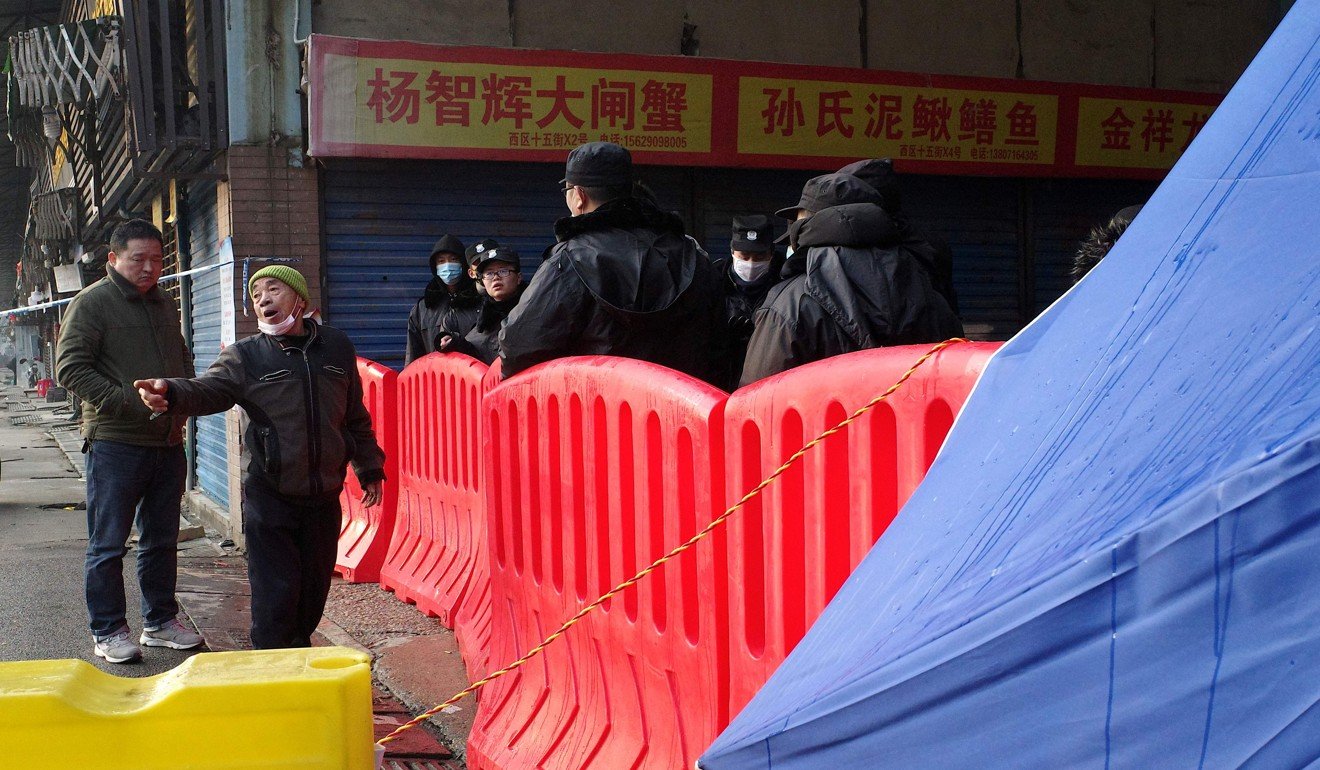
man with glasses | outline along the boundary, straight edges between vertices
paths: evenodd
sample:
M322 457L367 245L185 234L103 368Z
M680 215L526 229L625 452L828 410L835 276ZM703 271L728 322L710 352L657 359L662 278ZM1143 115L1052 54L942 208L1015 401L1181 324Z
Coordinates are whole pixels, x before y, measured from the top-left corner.
M440 343L440 351L463 353L491 365L499 355L498 335L504 321L518 303L526 287L521 278L519 256L515 250L501 245L493 239L485 239L468 250L474 253L472 266L485 290L476 325L464 337L446 336Z
M679 216L660 210L650 193L634 181L630 153L620 145L594 141L570 152L561 189L571 215L555 222L556 243L531 281L521 302L510 314L498 338L505 376L553 358L584 355L611 355L645 360L713 382L717 379L716 361L723 351L722 334L723 310L717 275L704 251L685 232Z
M56 368L59 383L81 398L86 474L89 539L85 564L86 595L95 654L113 664L139 661L143 652L133 639L127 621L122 569L130 528L136 518L139 533L137 566L143 624L140 644L184 650L202 646L203 638L179 622L175 595L180 507L187 467L182 442L183 419L169 414L156 421L140 399L132 382L145 378L194 376L192 357L181 335L179 311L173 299L156 285L163 270L163 236L153 224L136 218L117 227L111 235L107 276L78 293L65 314L57 347Z

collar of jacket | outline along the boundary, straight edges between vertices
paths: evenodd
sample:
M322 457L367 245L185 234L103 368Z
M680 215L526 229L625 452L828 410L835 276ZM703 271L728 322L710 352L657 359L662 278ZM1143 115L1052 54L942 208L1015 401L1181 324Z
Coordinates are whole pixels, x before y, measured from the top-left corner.
M463 307L474 306L481 301L481 297L471 280L465 276L461 277L458 291L451 294L446 284L438 277L432 277L425 290L423 300L426 307L433 310L445 303L450 303L457 307Z
M672 213L663 211L651 204L635 197L626 197L605 203L595 210L584 214L559 219L554 226L557 240L561 242L582 234L610 229L625 229L647 228L661 232L670 232L682 236L686 232L681 218Z
M319 341L319 332L318 325L312 318L303 318L304 328L307 338L304 344L300 347L296 345L286 344L285 341L290 335L283 335L276 337L269 335L265 335L277 345L281 351L286 352L293 349L297 349L305 353L310 346Z
M512 296L502 301L493 300L487 295L483 299L477 324L477 328L481 331L489 331L498 327L518 303L527 286L527 283L520 282Z
M145 300L158 301L162 296L162 292L158 285L153 287L144 293L139 291L135 285L130 282L107 264L107 276L113 285L118 288L125 298L129 300Z

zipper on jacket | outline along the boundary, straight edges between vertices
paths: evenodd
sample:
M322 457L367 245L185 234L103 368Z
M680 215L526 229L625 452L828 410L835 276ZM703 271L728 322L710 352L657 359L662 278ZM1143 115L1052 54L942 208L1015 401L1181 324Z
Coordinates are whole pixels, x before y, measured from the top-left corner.
M309 359L309 350L315 338L314 333L300 350L303 360L306 373L305 393L306 397L309 459L309 493L313 496L319 495L321 491L320 477L321 467L320 458L319 417L317 406L315 377Z
M143 295L138 301L142 308L146 318L147 326L157 352L159 363L159 372L168 372L168 363L162 347L158 329L155 323L148 305L149 300ZM177 422L178 418L173 414L166 414L169 427L166 440L173 436L178 427Z

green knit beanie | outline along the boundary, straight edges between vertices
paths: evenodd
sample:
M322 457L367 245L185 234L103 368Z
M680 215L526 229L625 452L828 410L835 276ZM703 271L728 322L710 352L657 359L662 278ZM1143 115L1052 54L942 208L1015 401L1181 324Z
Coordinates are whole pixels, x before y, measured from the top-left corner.
M248 289L250 296L253 292L253 286L258 279L270 277L278 280L289 286L294 292L300 296L309 307L311 303L305 279L298 271L285 265L276 265L265 266L252 275L248 283Z

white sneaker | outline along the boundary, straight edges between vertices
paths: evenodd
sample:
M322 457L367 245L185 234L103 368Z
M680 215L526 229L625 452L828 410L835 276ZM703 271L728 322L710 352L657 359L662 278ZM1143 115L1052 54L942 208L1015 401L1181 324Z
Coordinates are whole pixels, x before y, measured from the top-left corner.
M94 637L94 654L104 659L108 662L117 664L122 663L135 662L141 660L142 652L138 645L134 644L131 639L131 631L125 626L105 637L100 638Z
M160 627L153 629L144 628L139 640L142 645L156 647L166 647L177 650L189 650L201 646L204 642L203 637L187 628L176 618L172 618Z

